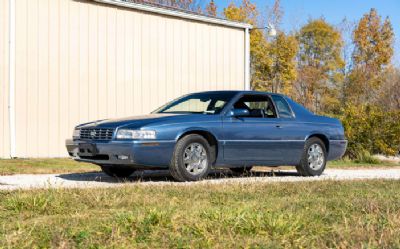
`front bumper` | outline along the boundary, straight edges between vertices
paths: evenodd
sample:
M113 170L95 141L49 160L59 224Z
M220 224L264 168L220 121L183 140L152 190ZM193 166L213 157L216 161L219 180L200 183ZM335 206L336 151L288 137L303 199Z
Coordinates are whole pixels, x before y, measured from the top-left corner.
M175 145L175 140L152 140L144 141L146 140L138 141L109 141L105 142L73 140L66 140L66 147L70 156L77 161L87 162L102 165L120 165L135 166L158 167L168 167L170 163Z

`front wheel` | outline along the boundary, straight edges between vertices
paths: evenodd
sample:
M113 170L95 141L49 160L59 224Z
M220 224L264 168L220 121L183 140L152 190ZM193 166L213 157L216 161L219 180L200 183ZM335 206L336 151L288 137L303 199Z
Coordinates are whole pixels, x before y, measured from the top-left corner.
M320 139L316 137L312 137L306 141L302 157L300 163L296 167L298 173L302 176L318 176L322 174L325 169L326 165L326 158L327 156L325 144Z
M135 172L135 169L127 167L118 166L114 166L102 165L100 167L105 174L112 177L125 178L129 177L131 175Z
M202 179L206 177L210 170L211 164L211 160L210 147L206 139L200 135L192 134L184 137L177 142L170 166L170 172L174 179L178 181L197 181Z

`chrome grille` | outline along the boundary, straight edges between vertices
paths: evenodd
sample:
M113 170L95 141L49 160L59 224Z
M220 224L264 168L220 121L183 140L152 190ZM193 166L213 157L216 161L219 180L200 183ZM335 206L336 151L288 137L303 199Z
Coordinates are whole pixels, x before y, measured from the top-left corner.
M80 130L80 139L87 140L111 140L113 137L114 129L100 128L84 128Z

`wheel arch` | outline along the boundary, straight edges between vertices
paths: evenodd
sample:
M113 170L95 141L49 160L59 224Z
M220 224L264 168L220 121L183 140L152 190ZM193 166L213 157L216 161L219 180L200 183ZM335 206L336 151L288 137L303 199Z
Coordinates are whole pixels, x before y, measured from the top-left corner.
M328 136L327 136L324 134L320 132L315 132L317 133L313 133L306 138L306 141L310 139L311 138L315 137L320 139L324 143L326 150L327 154L329 154L330 149L330 145L329 141Z
M190 135L194 134L199 135L205 138L209 144L211 149L210 153L212 158L212 163L215 163L218 157L219 150L218 146L219 144L217 139L215 135L210 131L206 129L202 128L190 128L192 129L187 129L179 134L176 138L176 141L178 141L184 137L188 135Z

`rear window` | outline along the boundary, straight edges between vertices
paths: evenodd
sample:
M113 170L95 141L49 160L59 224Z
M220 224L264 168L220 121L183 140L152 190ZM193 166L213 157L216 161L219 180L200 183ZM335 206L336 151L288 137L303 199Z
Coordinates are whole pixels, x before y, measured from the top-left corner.
M282 97L278 95L273 95L272 98L274 102L278 113L280 118L293 118L293 113L291 109L286 100Z

